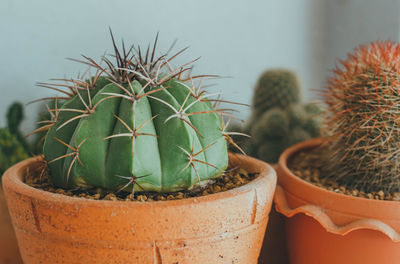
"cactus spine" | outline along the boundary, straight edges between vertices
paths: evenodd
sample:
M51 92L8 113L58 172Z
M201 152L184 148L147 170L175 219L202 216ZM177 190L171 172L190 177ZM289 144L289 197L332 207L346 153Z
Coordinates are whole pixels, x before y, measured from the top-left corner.
M344 185L361 189L367 191L400 191L400 108L400 45L389 41L388 42L377 42L357 48L333 71L334 75L328 79L328 86L324 91L325 101L329 107L330 116L327 122L328 130L332 133L328 146L326 175Z
M32 144L32 148L33 152L37 155L42 154L43 150L43 145L46 134L49 127L53 126L57 118L56 113L51 110L56 109L63 104L63 101L57 98L55 98L46 103L42 105L41 109L39 111L39 115L37 123L36 129L26 136L30 136L36 134Z
M120 190L168 192L191 188L218 176L227 168L228 160L226 138L231 138L223 130L221 117L224 113L212 106L210 96L190 82L197 76L183 77L189 68L185 65L174 69L169 64L181 51L171 57L163 56L155 59L156 39L152 52L149 48L144 56L139 49L137 53L132 50L126 51L124 45L121 53L112 37L115 53L116 64L112 63L106 56L103 60L108 67L101 66L93 60L85 57L85 63L96 69L97 73L85 82L80 80L70 80L69 90L63 91L69 98L58 108L50 110L58 117L49 127L44 144L44 154L49 166L51 179L56 186L65 187L78 186L82 188L97 187L112 190Z

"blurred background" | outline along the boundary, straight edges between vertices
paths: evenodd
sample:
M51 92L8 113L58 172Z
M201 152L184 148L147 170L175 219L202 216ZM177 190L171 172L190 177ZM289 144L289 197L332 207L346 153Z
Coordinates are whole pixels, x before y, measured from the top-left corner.
M154 41L156 33L160 31L159 48L160 54L168 49L174 40L178 39L176 50L190 45L189 50L175 62L182 63L201 56L195 68L195 73L215 74L230 77L211 81L217 85L209 89L224 92L224 99L250 104L256 79L264 70L272 68L287 68L297 72L302 85L304 100L309 101L316 98L315 90L324 85L324 80L334 66L337 58L342 58L357 45L375 40L399 40L400 28L400 0L285 0L275 1L257 0L239 1L221 0L183 1L175 0L163 1L151 0L143 1L109 0L63 1L39 0L33 1L1 0L0 5L1 58L0 63L0 127L5 125L4 115L9 104L16 100L24 103L45 96L56 95L53 91L34 86L36 82L43 82L53 78L74 77L86 67L64 59L68 57L77 58L82 54L98 59L107 51L112 51L108 27L112 28L116 39L124 38L125 42L146 46ZM28 105L22 130L26 132L33 129L39 105ZM238 107L240 117L244 119L250 115L250 108Z

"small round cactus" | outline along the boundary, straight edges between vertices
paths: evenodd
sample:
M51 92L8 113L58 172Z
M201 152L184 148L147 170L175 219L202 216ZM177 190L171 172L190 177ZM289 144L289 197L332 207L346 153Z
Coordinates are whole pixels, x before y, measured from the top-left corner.
M269 110L276 107L285 108L294 103L298 103L300 100L300 87L298 79L295 73L291 71L282 69L281 70L277 69L278 70L269 70L263 73L259 79L256 85L254 94L253 99L253 110L256 117Z
M387 41L373 43L356 48L333 72L333 76L328 79L328 85L323 91L329 112L329 117L326 123L331 135L329 139L326 161L325 175L348 187L358 188L367 191L400 191L400 100L400 45L393 42Z
M7 112L7 125L10 132L14 134L18 134L19 132L19 126L20 124L24 118L23 108L22 104L18 102L14 102L9 108Z
M177 68L171 68L170 61L183 51L169 57L165 55L155 58L157 38L152 49L142 55L140 48L136 51L132 47L128 52L122 45L122 51L118 49L112 37L116 62L111 62L108 57L102 57L105 67L86 56L83 62L98 71L86 81L78 79L66 80L69 84L63 93L67 96L64 103L50 110L55 118L48 123L43 152L50 170L50 177L55 186L64 187L99 188L117 191L123 190L168 192L191 188L220 176L228 165L227 140L231 142L229 132L225 132L225 126L222 121L223 110L216 109L212 104L220 99L213 99L200 87L193 84L193 80L204 75L196 76L186 75L192 62ZM42 86L58 89L57 85L42 84Z
M306 130L306 127L296 126L291 129L289 135L285 139L284 146L285 144L285 149L295 144L308 140L312 138L311 132Z

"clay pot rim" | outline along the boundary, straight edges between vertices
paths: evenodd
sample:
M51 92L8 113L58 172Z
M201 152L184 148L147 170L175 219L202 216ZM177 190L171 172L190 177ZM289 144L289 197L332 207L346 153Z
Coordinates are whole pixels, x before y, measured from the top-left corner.
M399 201L383 200L371 199L363 197L353 196L328 190L324 188L315 185L297 176L288 168L287 163L288 160L299 152L303 150L308 150L316 147L320 145L327 140L324 138L315 138L313 139L307 140L294 145L285 150L281 155L278 162L277 170L281 170L283 173L279 175L278 184L279 184L283 181L289 180L294 182L295 184L299 184L304 185L313 190L322 194L327 195L341 199L346 199L357 200L363 203L367 202L370 203L376 203L380 205L386 204L387 205L392 205L398 206L400 205Z
M259 172L259 176L250 182L244 185L225 191L207 195L174 200L158 201L147 201L143 202L139 201L121 201L99 200L94 200L78 197L74 197L50 192L35 188L30 186L21 180L25 172L20 171L33 163L38 161L41 157L37 156L20 162L14 165L7 170L2 177L2 183L12 189L17 193L23 194L38 200L59 200L66 204L72 204L83 203L92 206L97 206L101 207L108 206L124 206L128 207L133 206L155 206L153 205L170 207L177 206L183 206L188 204L204 202L211 202L217 200L229 199L239 193L251 191L258 185L262 183L262 181L275 182L277 177L274 169L267 163L263 162L264 169ZM229 159L237 158L239 161L244 162L248 159L260 162L254 158L240 154L229 153Z

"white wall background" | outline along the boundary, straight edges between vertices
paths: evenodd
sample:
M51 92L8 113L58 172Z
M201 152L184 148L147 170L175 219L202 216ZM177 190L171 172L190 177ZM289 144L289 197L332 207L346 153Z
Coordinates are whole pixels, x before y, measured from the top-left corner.
M190 49L177 62L184 62L202 55L196 67L197 72L233 77L214 81L219 85L211 89L224 91L224 98L245 103L251 103L252 90L259 74L267 68L285 67L297 72L303 85L306 101L315 97L312 91L322 85L329 69L333 67L337 57L342 58L358 44L379 39L399 40L400 26L399 14L400 0L282 0L278 1L254 0L200 0L170 0L166 1L156 0L71 0L65 1L43 0L28 1L16 0L0 0L0 126L5 125L4 116L8 105L15 100L25 102L55 93L43 88L35 87L35 83L57 77L71 77L83 70L82 66L64 59L70 57L79 58L81 53L98 59L106 50L112 50L107 26L112 28L117 38L123 37L125 41L145 45L153 41L156 33L160 32L160 51L166 50L174 39L178 38L178 47L182 48L189 45ZM27 118L23 125L25 131L32 129L38 107L30 105L26 109ZM250 109L239 108L242 119L249 115Z

